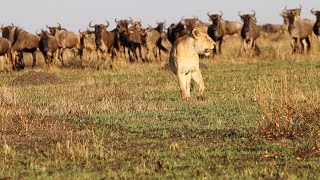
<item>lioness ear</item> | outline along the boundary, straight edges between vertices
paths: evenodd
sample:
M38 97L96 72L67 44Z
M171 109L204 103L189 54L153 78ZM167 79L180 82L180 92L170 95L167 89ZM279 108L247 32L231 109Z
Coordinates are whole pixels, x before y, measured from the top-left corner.
M192 33L194 37L199 37L200 31L199 29L193 29Z

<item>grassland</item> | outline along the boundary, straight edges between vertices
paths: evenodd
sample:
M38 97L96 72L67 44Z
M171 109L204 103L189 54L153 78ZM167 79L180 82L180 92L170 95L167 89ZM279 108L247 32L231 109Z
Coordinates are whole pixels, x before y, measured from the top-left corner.
M260 41L261 55L253 58L239 57L238 40L230 41L226 40L226 54L203 60L206 67L202 69L206 86L205 99L197 99L195 85L192 94L190 101L180 101L176 77L156 63L147 64L137 63L133 64L116 62L112 70L101 70L69 68L65 69L39 69L0 74L0 159L0 177L14 178L89 179L131 178L144 179L156 178L161 179L175 178L202 179L208 178L213 179L255 179L259 178L276 179L318 179L320 175L320 152L319 148L320 112L320 65L318 49L316 46L310 55L291 55L289 45L285 43L272 43L266 40ZM14 83L17 79L33 71L51 73L59 80L41 84L27 83Z

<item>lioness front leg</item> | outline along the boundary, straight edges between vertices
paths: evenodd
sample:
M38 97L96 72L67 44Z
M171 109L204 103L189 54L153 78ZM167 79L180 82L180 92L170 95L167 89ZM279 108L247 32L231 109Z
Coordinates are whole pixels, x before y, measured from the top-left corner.
M199 88L199 95L202 96L203 96L203 93L205 88L204 83L200 70L196 70L198 71L193 71L191 75L192 75L192 79L198 84Z
M187 79L186 84L186 93L189 99L190 96L191 98L191 86L192 74L190 71L187 75L186 73L186 81Z
M179 72L178 74L177 72L178 79L180 90L181 97L184 101L186 98L186 100L188 99L187 86L187 80L186 76L184 72L183 73Z

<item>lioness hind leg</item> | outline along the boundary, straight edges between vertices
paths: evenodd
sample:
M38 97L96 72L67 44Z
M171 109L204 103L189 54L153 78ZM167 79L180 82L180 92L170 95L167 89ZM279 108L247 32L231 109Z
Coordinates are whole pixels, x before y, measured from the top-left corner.
M194 80L199 86L199 95L202 96L203 96L203 93L205 88L204 83L200 70L196 71L193 71L191 75L192 76L192 80Z
M184 99L188 99L187 89L186 82L187 84L187 79L185 74L183 73L177 73L178 79L180 90L181 97L184 101Z

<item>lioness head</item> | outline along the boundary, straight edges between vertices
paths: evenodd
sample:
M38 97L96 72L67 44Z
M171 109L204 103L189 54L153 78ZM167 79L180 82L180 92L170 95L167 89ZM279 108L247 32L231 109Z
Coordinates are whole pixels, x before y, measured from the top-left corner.
M195 39L194 44L195 49L198 54L205 54L203 55L208 56L210 54L210 50L214 48L215 42L207 35L209 34L204 33L198 29L196 27L192 32L192 34L194 38Z

